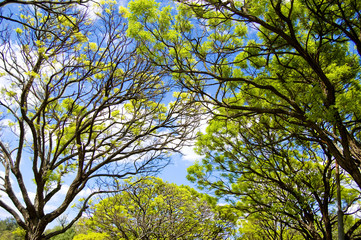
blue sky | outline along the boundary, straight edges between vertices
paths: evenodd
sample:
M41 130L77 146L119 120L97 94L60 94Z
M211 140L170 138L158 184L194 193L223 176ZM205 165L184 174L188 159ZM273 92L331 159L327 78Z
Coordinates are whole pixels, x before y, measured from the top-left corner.
M187 171L186 169L193 164L195 160L200 159L200 156L199 156L194 153L195 154L190 154L186 155L186 159L185 157L175 156L172 158L172 162L166 167L163 170L158 176L164 180L170 182L175 183L179 185L183 184L193 186L191 187L197 188L194 184L190 182L186 179ZM192 160L187 158L192 156L195 158Z

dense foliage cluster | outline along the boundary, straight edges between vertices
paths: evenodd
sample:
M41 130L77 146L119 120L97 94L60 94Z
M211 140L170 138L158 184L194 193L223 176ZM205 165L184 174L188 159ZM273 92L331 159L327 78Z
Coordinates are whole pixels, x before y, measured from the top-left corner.
M85 236L79 236L75 239L88 239L87 236L96 233L106 235L105 239L218 239L226 239L232 236L237 218L237 214L232 212L229 208L216 205L216 199L210 197L204 194L199 193L190 187L177 185L165 182L158 178L151 177L147 178L128 180L122 185L123 191L119 194L103 199L92 207L90 216L85 222L85 226L92 230Z
M96 194L111 191L115 179L119 180L131 175L153 173L167 165L171 153L179 150L186 140L193 138L198 122L196 115L199 107L193 105L189 107L189 99L178 96L165 100L174 84L165 78L163 71L155 68L142 56L137 53L138 45L126 35L127 24L115 2L105 2L98 6L96 13L90 14L90 10L69 2L60 6L49 2L49 7L59 9L55 13L34 5L21 8L15 17L17 24L10 20L11 25L1 24L0 39L0 61L1 87L0 114L2 135L0 141L1 176L0 189L7 198L0 198L0 206L13 216L21 228L25 230L27 239L47 239L66 231L80 218L90 199ZM64 227L53 232L44 232L48 224L69 211L71 206L80 203L77 214ZM79 201L79 194L85 195L83 201ZM3 11L10 10L4 7Z
M19 227L14 218L7 218L3 220L0 220L0 240L20 240L22 239L21 236L20 236L16 234L17 232L18 227Z
M361 2L357 0L186 0L170 2L158 2L154 0L131 0L126 8L113 1L102 1L96 4L85 1L4 1L0 3L0 88L0 126L2 133L0 140L0 191L5 195L0 198L0 206L13 216L27 239L48 239L69 231L88 206L94 195L113 192L117 194L98 202L85 224L90 232L77 235L79 239L93 238L160 239L160 234L166 239L223 239L229 236L228 223L237 221L240 237L246 239L334 239L338 233L349 239L359 238L361 221L358 217L361 182ZM204 158L188 169L188 178L201 189L210 191L219 200L228 202L222 214L216 200L196 192L192 189L165 183L156 178L147 178L137 183L120 181L133 175L155 173L167 164L171 153L193 143L200 121L208 120L208 130L197 135L196 149ZM79 204L77 215L65 225L53 231L45 231L47 225L63 215L75 203ZM79 202L78 196L87 190L89 194ZM226 224L212 222L220 217ZM338 166L342 167L340 181L338 171ZM117 204L108 211L110 202ZM181 222L171 222L176 218L182 218Z
M180 1L175 8L165 7L152 0L134 0L129 5L129 34L142 44L141 51L152 59L154 65L167 70L178 84L196 94L196 100L209 110L211 118L207 132L198 137L198 152L206 157L189 169L189 178L203 188L211 190L221 198L227 199L253 223L259 222L267 236L287 237L290 231L308 239L332 239L336 228L336 201L335 166L336 162L346 171L341 181L342 211L348 213L350 208L358 208L359 191L361 184L360 151L361 153L359 98L360 94L361 16L361 2L352 0L348 1L271 0L257 1ZM352 237L361 222L357 222L346 230L346 237ZM359 186L352 190L351 182Z

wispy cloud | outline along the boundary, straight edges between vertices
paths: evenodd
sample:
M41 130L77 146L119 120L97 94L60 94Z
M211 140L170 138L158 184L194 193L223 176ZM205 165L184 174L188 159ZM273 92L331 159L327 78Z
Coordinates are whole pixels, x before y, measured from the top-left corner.
M197 154L195 151L195 145L196 141L191 141L188 146L184 146L180 151L182 155L182 160L194 162L200 160L205 156ZM208 126L208 121L209 121L211 117L210 116L206 116L206 117L202 119L198 128L197 131L201 133L206 133L206 129Z

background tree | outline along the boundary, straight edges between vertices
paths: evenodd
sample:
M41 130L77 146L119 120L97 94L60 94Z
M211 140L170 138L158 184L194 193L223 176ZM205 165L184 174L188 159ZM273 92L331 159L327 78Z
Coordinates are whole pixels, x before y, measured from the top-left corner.
M241 239L250 240L256 240L267 239L271 240L281 239L298 240L305 239L303 235L298 231L290 228L286 226L282 223L277 222L267 219L260 219L256 216L252 216L242 220L238 222L240 222L239 232L241 236ZM356 217L348 215L345 222L345 229L348 229L344 239L360 239L360 228L352 229L358 224L354 224L360 220ZM337 239L338 235L337 228L333 232L333 239Z
M153 1L137 0L129 3L129 34L143 44L142 51L150 57L154 64L173 73L173 77L183 86L198 94L199 100L215 115L219 115L218 108L222 107L231 111L226 117L233 118L244 116L256 119L265 115L272 119L273 127L289 132L282 141L304 140L322 145L352 177L361 188L360 110L360 66L361 2L356 0L342 1L278 0L248 1L179 1L178 10L173 12L169 6L159 10L159 5ZM148 7L146 11L142 11L144 6Z
M34 0L30 1L16 0L2 0L0 3L0 22L4 28L8 28L12 24L16 23L30 27L32 27L31 25L27 25L27 23L21 21L18 15L13 13L18 10L17 7L34 7L42 10L50 14L55 15L62 16L60 15L66 16L67 13L70 13L65 9L71 9L73 10L78 9L72 14L81 14L84 10L88 12L87 8L88 8L93 4L97 4L93 1L87 0L81 0L77 1L73 0L58 0L60 1L55 0L43 1Z
M91 231L108 235L108 239L226 239L233 235L234 225L237 218L236 214L228 211L227 207L217 206L215 199L203 194L198 193L192 188L185 186L179 186L165 182L158 178L150 177L141 179L132 179L128 181L122 187L125 189L119 194L106 198L102 200L91 208L90 215L85 224Z
M258 220L257 216L253 216L246 219L242 219L240 225L239 232L241 236L241 239L248 240L256 240L260 239L275 240L279 239L292 240L299 240L306 239L299 232L286 226L282 223L278 222L274 222L273 220L264 220L266 219Z
M3 220L0 220L0 240L20 240L21 238L17 236L13 233L19 227L14 218L7 218Z
M69 229L82 214L90 198L97 193L111 191L109 184L130 175L145 174L157 171L168 163L169 153L178 150L187 139L191 138L198 121L192 117L197 111L197 106L187 107L188 98L181 97L165 100L173 85L161 80L163 73L155 69L143 58L136 53L139 46L126 36L126 25L122 14L114 3L108 3L103 6L103 11L94 19L89 19L85 15L71 16L57 16L36 7L25 9L21 16L24 26L1 34L0 51L1 92L0 108L1 112L0 169L4 174L0 179L0 206L14 217L21 228L26 231L26 239L48 239ZM67 211L72 204L77 203L77 197L81 192L86 194L76 215L66 226L55 231L44 233L46 226Z
M86 234L81 234L77 235L72 239L74 240L104 240L108 239L108 235L106 233L90 232Z
M0 7L3 7L10 4L15 4L32 5L35 7L50 11L50 12L56 10L56 8L51 9L49 6L53 4L55 6L60 6L69 5L77 3L84 3L89 1L74 1L70 0L66 1L58 1L54 0L46 1L35 1L37 0L31 1L12 0L4 0L0 2Z
M197 143L199 154L205 156L201 163L197 163L188 169L190 180L196 182L201 187L215 192L218 197L228 199L234 207L240 211L247 220L263 229L262 233L270 239L282 239L292 232L306 239L333 239L333 233L337 227L337 220L335 207L336 203L336 186L334 175L334 165L330 155L325 155L318 145L312 145L307 142L296 141L289 144L283 140L287 132L264 127L272 123L270 118L264 116L255 123L252 118L242 117L232 120L222 117L215 118L210 121L206 134L200 134ZM360 198L359 191L352 189L349 185L352 181L344 175L342 188L343 211L350 213L350 208L356 208ZM359 223L355 223L355 228L359 228ZM349 238L354 233L350 231ZM224 115L220 108L220 115Z
M76 229L73 224L73 226L63 233L57 235L51 238L51 240L72 240L77 234ZM46 230L46 232L50 232L54 231L63 230L61 229L65 226L64 225L60 225L48 230Z

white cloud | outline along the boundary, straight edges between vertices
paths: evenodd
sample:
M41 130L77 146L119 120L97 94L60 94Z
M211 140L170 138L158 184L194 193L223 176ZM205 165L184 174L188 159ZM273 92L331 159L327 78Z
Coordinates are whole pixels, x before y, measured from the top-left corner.
M54 206L56 205L47 204L49 205L45 205L44 210L46 212L50 212L54 210L60 206Z
M5 176L5 172L1 170L0 171L0 177L4 178ZM13 184L14 184L14 181L11 177L10 175L10 183ZM2 182L4 181L0 180L0 185L4 183Z
M0 195L0 199L5 202L5 203L10 205L12 203L10 199L6 194L6 193L1 192Z
M85 197L89 196L92 192L93 191L89 188L85 188L87 189L84 189L81 191L80 192L78 195L78 197Z
M183 147L181 151L182 155L182 160L189 161L196 161L202 159L203 157L202 155L198 155L194 150L194 146L186 146L188 147Z
M8 212L1 208L0 209L0 219L4 219L10 217L12 217L12 215L8 213Z
M18 138L16 137L20 135L20 130L18 124L10 119L3 119L1 120L0 121L0 127L2 130L2 134L0 135L6 136L6 140L13 140ZM29 142L30 142L34 139L31 137L33 137L29 127L26 124L25 127L25 140Z
M22 215L20 213L13 204L9 197L4 192L0 192L0 200L4 202L6 204L11 208L16 211L18 215ZM8 217L12 217L12 215L5 210L6 209L0 208L0 219L6 218Z
M182 160L188 161L192 161L192 162L200 160L205 157L202 155L200 155L195 152L195 142L197 141L193 141L189 143L189 145L183 147L180 152L181 152L182 156ZM203 118L200 122L200 124L197 130L197 132L204 133L206 133L206 129L208 126L208 122L211 118L211 115L207 115L207 116Z
M57 193L61 195L66 195L66 193L67 193L69 189L69 185L65 184L63 186L62 184L60 191Z
M0 77L0 89L3 88L7 88L11 85L11 81L5 77Z
M27 194L31 202L32 202L33 204L35 199L36 193L28 191ZM23 201L23 197L21 192L20 191L15 194L16 196L19 200Z
M84 4L80 5L78 5L78 9L85 14L86 14L88 20L92 22L97 20L102 12L102 9L99 3L99 1L89 1Z

